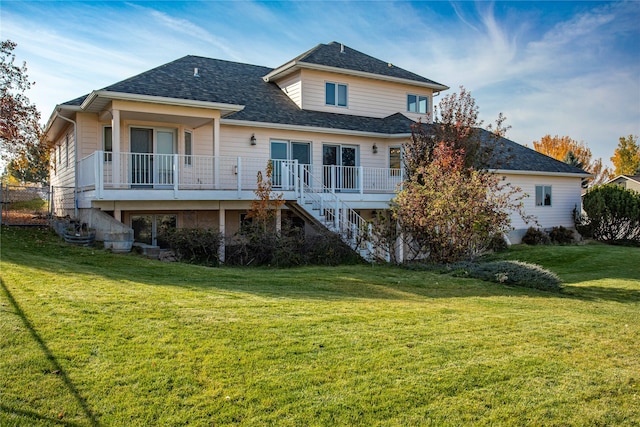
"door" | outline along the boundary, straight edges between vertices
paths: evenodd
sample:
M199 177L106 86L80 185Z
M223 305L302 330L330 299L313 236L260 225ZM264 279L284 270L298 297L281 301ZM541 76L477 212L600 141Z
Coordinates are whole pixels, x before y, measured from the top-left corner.
M325 144L323 147L323 155L324 183L325 187L339 191L347 191L357 189L358 178L357 157L357 146L346 146Z
M141 215L131 215L131 226L134 231L134 238L135 242L156 246L163 248L168 248L168 243L163 239L166 232L176 228L177 222L177 216L174 214L141 214Z
M156 130L148 128L131 128L131 181L133 186L169 186L173 185L174 179L174 160L173 155L175 152L175 131L171 130Z
M131 128L131 183L135 186L141 186L153 184L153 129Z
M287 187L293 184L296 176L296 172L293 167L294 161L297 160L299 164L310 165L311 152L310 143L300 142L276 141L271 141L271 158L273 162L273 171L272 182L274 186L281 187ZM308 185L308 173L305 173L305 181Z
M156 137L157 142L156 153L156 159L154 171L154 181L156 185L165 186L172 186L174 181L174 149L175 145L174 138L175 133L171 130L156 130Z
M272 185L279 188L283 187L286 183L286 176L283 176L284 163L288 158L288 143L283 141L271 141L271 157L273 169L272 180Z

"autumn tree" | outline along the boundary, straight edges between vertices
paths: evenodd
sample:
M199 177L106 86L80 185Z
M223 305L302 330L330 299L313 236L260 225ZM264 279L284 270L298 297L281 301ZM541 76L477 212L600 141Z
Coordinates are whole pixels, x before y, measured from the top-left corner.
M433 262L444 263L473 258L485 251L494 236L500 236L510 229L510 212L514 211L523 214L521 200L524 196L520 190L503 181L489 170L493 154L506 130L504 116L500 115L497 121L495 130L488 132L480 128L482 123L478 120L478 108L469 92L461 88L460 94L446 96L435 111L432 124L415 124L410 142L404 144L406 177L403 187L393 202L394 216L415 246Z
M607 181L611 176L611 172L609 168L604 166L600 158L593 160L591 151L585 143L576 141L567 136L552 136L547 134L538 141L533 142L534 149L539 152L555 159L572 165L580 168L593 175L591 178L586 178L583 182L583 187L598 185Z
M38 177L37 179L42 180L48 169L49 149L40 141L42 132L39 124L40 114L35 105L31 103L25 93L33 83L28 80L26 63L17 66L14 51L17 45L9 40L0 42L0 154L4 160L10 161L10 173L15 176Z
M619 137L619 143L614 152L614 156L610 158L615 168L615 175L631 175L640 174L640 147L638 144L638 136L630 135L628 137Z

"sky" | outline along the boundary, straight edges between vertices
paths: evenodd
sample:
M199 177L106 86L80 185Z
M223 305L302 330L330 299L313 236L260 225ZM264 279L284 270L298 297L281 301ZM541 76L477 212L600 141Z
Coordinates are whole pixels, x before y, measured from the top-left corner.
M134 1L0 1L0 39L17 42L16 59L27 63L29 79L36 82L26 95L39 108L45 123L57 105L189 54L271 67L276 67L319 44L334 41L451 87L439 96L459 91L460 85L470 91L480 110L480 118L487 124L494 122L500 112L507 116L508 138L530 147L545 135L568 136L587 145L594 155L608 164L621 136L640 135L640 1L603 2L589 1L498 1L494 2L394 1Z

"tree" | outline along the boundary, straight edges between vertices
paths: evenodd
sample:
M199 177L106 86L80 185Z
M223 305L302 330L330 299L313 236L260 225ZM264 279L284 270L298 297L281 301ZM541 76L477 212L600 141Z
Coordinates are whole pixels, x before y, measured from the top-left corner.
M611 172L609 168L603 165L601 159L592 160L592 155L591 151L585 143L576 141L567 136L553 136L547 134L538 141L533 142L534 149L539 152L555 159L580 168L593 175L593 177L583 180L583 187L589 187L601 184L607 181L611 176Z
M434 150L432 162L417 168L416 173L408 178L395 200L397 206L396 213L403 227L433 263L448 263L466 259L473 259L487 249L493 236L500 236L510 229L509 210L522 210L520 190L502 182L497 175L481 170L465 167L464 150L454 148L442 141Z
M583 199L583 208L587 217L576 215L576 228L583 235L604 241L624 241L640 243L640 193L630 189L625 189L617 185L610 184L597 187L586 193Z
M640 173L640 147L638 144L638 136L630 135L627 137L620 137L618 146L614 152L614 156L610 158L615 168L615 175L634 175Z
M429 126L419 123L414 127L411 140L404 145L406 178L400 191L394 201L394 217L400 224L402 229L423 254L428 254L430 260L437 263L454 262L463 259L472 259L487 249L492 238L497 235L502 236L510 227L510 211L518 212L524 217L521 200L524 196L519 189L504 182L488 169L491 157L506 129L502 114L497 120L496 131L488 133L479 127L478 109L469 92L461 88L461 93L444 97L434 114L433 125Z
M13 52L17 44L9 40L0 42L0 154L3 159L11 162L13 174L22 175L31 179L46 180L45 176L48 169L48 160L49 150L45 143L41 141L42 130L39 124L40 114L35 105L31 103L25 93L32 85L28 78L26 63L23 62L22 66L15 65L15 56Z

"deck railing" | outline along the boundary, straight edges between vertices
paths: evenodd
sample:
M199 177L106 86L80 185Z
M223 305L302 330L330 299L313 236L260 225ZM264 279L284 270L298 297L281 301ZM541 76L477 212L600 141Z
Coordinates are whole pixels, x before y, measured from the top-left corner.
M95 190L99 192L114 189L172 189L176 191L185 190L221 190L252 191L257 188L257 175L259 171L264 175L269 159L244 157L133 153L126 152L116 153L97 151L78 162L78 185L81 190ZM304 172L308 177L302 177L305 183L315 190L325 189L333 192L386 193L394 193L401 182L401 170L397 169L326 165L305 165ZM296 190L300 171L297 161L283 160L273 160L273 172L272 181L274 189L285 190ZM309 182L309 174L318 178L313 182Z

